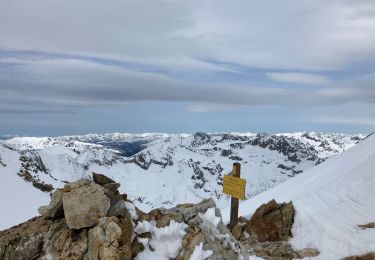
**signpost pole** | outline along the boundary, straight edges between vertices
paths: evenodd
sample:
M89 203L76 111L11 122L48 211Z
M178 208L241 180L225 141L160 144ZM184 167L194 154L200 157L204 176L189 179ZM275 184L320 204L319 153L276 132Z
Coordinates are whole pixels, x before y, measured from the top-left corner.
M231 203L230 222L230 227L232 228L237 225L238 221L238 213L239 203L239 199L232 196L231 199ZM233 163L233 165L232 176L235 177L240 178L240 163Z

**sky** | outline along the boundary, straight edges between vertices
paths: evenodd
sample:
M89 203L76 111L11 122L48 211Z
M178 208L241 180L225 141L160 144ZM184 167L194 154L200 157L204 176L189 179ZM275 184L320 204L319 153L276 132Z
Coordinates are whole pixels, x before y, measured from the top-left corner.
M211 132L271 132L314 131L352 133L372 133L375 127L375 2L371 0L288 0L279 1L259 0L204 0L111 0L107 1L91 0L2 0L0 4L0 135L60 135L114 132L162 132L173 133L202 131Z

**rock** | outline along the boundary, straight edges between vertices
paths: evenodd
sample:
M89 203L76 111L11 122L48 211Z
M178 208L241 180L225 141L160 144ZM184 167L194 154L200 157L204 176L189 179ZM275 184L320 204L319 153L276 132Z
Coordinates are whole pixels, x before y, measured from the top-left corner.
M176 222L184 222L183 216L181 214L175 213L169 213L165 215L163 215L159 218L158 218L156 222L156 226L159 228L163 227L168 226L170 225L170 221L173 220Z
M92 175L93 177L93 181L98 184L101 185L113 183L115 183L115 181L106 176L102 174L94 173L93 171Z
M126 206L125 201L120 200L112 206L110 208L107 214L108 217L115 216L124 216L128 214L129 214L127 209Z
M124 201L127 201L127 195L125 192L124 194L120 194L120 195Z
M117 222L115 217L106 217L101 219L97 225L89 231L88 240L88 249L84 259L91 260L105 259L108 260L115 260L119 259L119 243L118 241L121 235L121 229Z
M161 209L161 213L164 215L173 214L177 219L177 215L181 215L181 217L182 221L187 222L192 219L198 215L198 213L206 212L207 209L216 207L216 205L213 199L209 198L210 199L201 200L203 201L197 204L193 204L193 206L189 205L188 207L185 206L172 208L170 209Z
M233 227L232 232L233 235L236 240L239 240L240 236L241 237L243 230L243 226L239 224L237 224L237 225Z
M78 181L65 184L63 190L65 192L69 192L76 189L81 188L81 187L89 185L91 182L87 180L83 179L79 180Z
M319 255L320 253L317 249L311 248L305 248L301 250L299 250L296 252L300 255L299 256L303 258L308 257L314 257Z
M73 229L77 229L94 226L99 220L101 218L105 217L110 207L110 201L104 193L104 188L94 183L90 183L89 185L83 186L79 188L74 189L69 192L63 194L63 205L65 218L69 228Z
M294 208L292 202L279 204L274 200L262 205L256 210L254 214L248 222L247 227L250 233L250 235L255 236L255 239L260 242L273 241L277 241L288 240L292 235L291 230L294 220Z
M121 235L119 239L119 243L121 247L120 250L120 254L123 258L125 260L132 259L132 245L133 231L133 227L132 220L130 215L127 210L126 213L122 216L118 218L119 222L118 223L122 231Z
M64 193L63 190L59 189L58 189L52 194L52 198L50 204L47 206L43 206L38 209L38 211L43 217L50 218L59 218L64 216L63 205L62 201L63 193Z
M111 191L117 191L120 186L120 184L118 183L110 183L106 184L101 185L106 189L110 190Z
M33 186L38 189L44 192L50 192L55 188L52 185L48 184L35 180L33 180L32 183Z
M123 200L121 195L120 194L116 189L116 191L112 191L107 189L105 189L105 195L110 199L110 203L111 205L112 206L118 202L119 200Z
M176 208L189 208L194 206L194 204L192 203L186 203L182 204L178 204L177 203Z
M261 259L283 260L300 259L301 257L291 246L290 244L285 241L277 241L273 242L257 243L251 246L247 247L250 248L252 253L256 254L256 256L263 258Z
M220 218L216 228L207 228L206 225L202 225L203 219L199 215L188 222L190 227L186 229L187 233L182 243L183 249L177 259L189 259L197 245L203 244L203 250L211 250L212 254L209 259L226 259L230 260L245 259L249 259L247 250L240 242L235 239L221 220L220 210L215 210L215 216ZM205 214L207 212L202 210L201 214ZM207 202L206 202L200 205L201 206Z
M60 230L67 229L64 219L53 220L42 217L36 217L7 230L0 231L0 259L16 260L41 259L45 253L44 249L48 247L45 243L49 242L52 234L60 233Z
M132 254L131 259L133 259L141 252L145 249L144 245L137 240L139 239L134 239L131 245L131 250Z
M88 247L88 233L86 229L78 230L74 230L68 229L65 224L62 229L53 229L49 232L52 233L52 237L48 239L48 243L46 247L49 248L48 251L52 258L53 259L62 259L77 260L81 260L86 252Z
M38 259L38 257L42 256L43 246L43 234L32 234L32 237L21 235L15 236L10 240L3 240L0 235L0 259L17 260Z
M363 225L358 225L358 227L360 227L362 229L375 228L375 222L370 222L372 223L368 223Z
M343 260L375 260L375 252L371 252L366 254L360 255L351 256L343 258Z

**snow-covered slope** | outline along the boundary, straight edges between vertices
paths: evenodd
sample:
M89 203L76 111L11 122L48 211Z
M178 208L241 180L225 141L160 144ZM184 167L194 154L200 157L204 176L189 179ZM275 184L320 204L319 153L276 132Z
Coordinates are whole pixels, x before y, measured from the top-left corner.
M375 229L362 229L357 226L375 221L375 135L372 135L361 143L347 151L331 158L325 162L279 185L240 204L239 214L243 216L249 216L262 204L274 198L277 202L292 201L296 209L296 217L292 232L294 236L291 240L292 245L298 249L309 247L317 248L321 253L316 259L339 259L352 255L359 255L375 250ZM229 221L230 208L222 209L224 221Z
M42 192L26 182L16 174L21 166L19 159L19 154L15 151L13 151L5 147L0 144L0 207L1 211L0 216L0 230L4 229L25 221L30 218L35 216L38 214L36 205L48 204L50 197L48 193Z
M339 153L351 147L363 139L365 135L350 135L307 133L273 134L234 133L214 134L201 133L189 134L93 134L78 136L48 137L17 137L1 141L0 160L11 152L15 159L6 166L0 166L0 175L5 171L22 182L41 196L53 189L61 187L68 181L74 181L81 178L90 178L93 171L105 174L121 184L120 191L128 194L128 198L134 201L136 205L145 211L158 207L171 207L179 203L190 202L197 202L204 198L213 197L220 208L228 206L230 198L222 193L222 176L232 170L232 163L239 161L242 165L242 177L247 179L246 198L250 198L283 182L324 161L326 157ZM35 199L34 209L44 204Z

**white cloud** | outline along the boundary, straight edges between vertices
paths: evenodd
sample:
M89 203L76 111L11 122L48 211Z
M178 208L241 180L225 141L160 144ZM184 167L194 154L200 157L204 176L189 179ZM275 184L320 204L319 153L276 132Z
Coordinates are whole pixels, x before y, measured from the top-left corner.
M275 81L281 82L292 83L300 84L317 85L328 85L334 83L328 78L320 75L303 73L280 73L268 72L270 73L266 73L266 76Z
M189 112L202 113L211 112L215 112L230 111L235 110L240 108L240 106L232 105L221 104L209 103L194 103L187 106L187 111Z
M0 49L27 50L34 50L87 55L97 57L134 60L166 64L171 68L176 66L201 67L201 63L191 61L198 58L221 61L259 68L292 69L337 70L359 60L375 59L375 18L372 14L374 9L373 2L364 3L360 1L289 0L272 2L260 0L256 1L240 0L235 2L222 0L193 1L159 1L133 0L115 1L110 3L97 0L83 0L78 2L73 0L53 1L36 0L32 1L12 0L3 0L0 9Z

